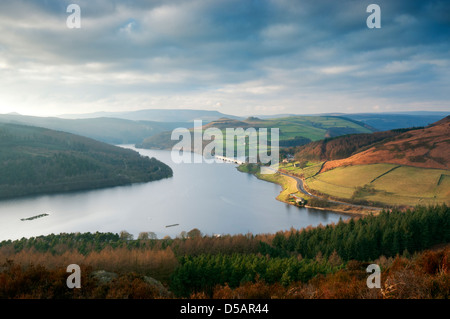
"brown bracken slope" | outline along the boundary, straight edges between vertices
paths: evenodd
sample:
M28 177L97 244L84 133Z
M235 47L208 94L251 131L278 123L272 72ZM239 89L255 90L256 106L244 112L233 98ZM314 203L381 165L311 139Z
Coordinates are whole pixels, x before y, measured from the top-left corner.
M324 164L321 172L342 166L382 163L388 163L412 166L426 168L449 169L450 157L450 116L447 117L422 129L411 130L401 134L390 140L378 143L366 150L353 155L344 159L329 161Z

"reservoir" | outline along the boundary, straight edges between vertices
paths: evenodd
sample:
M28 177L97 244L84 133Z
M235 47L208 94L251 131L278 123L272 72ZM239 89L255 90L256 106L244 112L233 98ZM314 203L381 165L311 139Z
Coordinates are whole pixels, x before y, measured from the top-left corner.
M312 225L335 223L349 217L333 212L297 207L275 200L282 189L279 185L260 180L252 175L239 172L233 163L183 163L177 164L172 161L170 151L136 149L130 145L122 145L137 151L144 156L154 157L170 166L174 173L172 178L147 183L96 190L61 194L45 195L0 201L0 240L17 239L41 235L77 232L118 232L125 230L137 237L140 232L153 232L160 238L167 236L175 237L182 232L197 228L205 235L251 233L274 233L281 230L298 229ZM30 215L43 217L30 219ZM201 156L196 153L191 156Z

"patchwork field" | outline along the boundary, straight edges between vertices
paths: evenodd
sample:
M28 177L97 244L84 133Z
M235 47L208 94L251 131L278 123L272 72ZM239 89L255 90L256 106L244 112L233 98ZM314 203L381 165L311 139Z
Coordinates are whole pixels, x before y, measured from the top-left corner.
M279 137L280 143L284 143L284 146L293 146L302 145L311 141L320 140L324 138L333 137L349 134L364 133L370 133L374 130L361 123L343 117L333 116L290 116L290 117L271 119L261 119L252 117L245 120L238 120L223 118L208 123L203 126L203 130L210 128L216 128L221 129L224 139L226 135L226 129L231 128L242 128L245 130L249 128L253 128L257 131L261 128L267 128L269 133L271 128L279 128ZM163 132L146 138L138 147L145 148L167 149L172 147L177 143L171 139L171 132Z
M308 166L304 168L294 167L293 163L285 164L280 164L280 169L284 170L289 173L300 175L304 175L304 178L309 178L313 176L319 172L321 167L323 163L311 163L311 162L306 165Z
M408 205L440 203L450 203L450 171L446 170L418 168L393 164L371 164L369 165L358 165L336 168L306 179L307 186L312 190L335 197L337 197L348 200L359 201L377 202L389 205Z
M287 139L299 136L305 137L314 140L319 140L328 136L335 136L354 133L371 133L371 130L361 125L361 123L356 123L344 118L332 116L291 116L291 117L263 120L249 121L250 124L256 127L276 127L280 129L280 139Z

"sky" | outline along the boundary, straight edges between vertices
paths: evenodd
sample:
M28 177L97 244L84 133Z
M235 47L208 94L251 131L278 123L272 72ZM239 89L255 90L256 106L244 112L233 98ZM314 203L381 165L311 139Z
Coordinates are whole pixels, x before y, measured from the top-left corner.
M158 1L130 0L24 0L6 1L0 0L0 113L16 112L30 115L47 116L105 111L114 112L147 109L203 109L241 116L250 115L383 112L424 111L450 111L450 1L368 0L162 0ZM368 28L366 21L372 12L365 12L371 2L380 6L381 28ZM81 28L69 28L66 22L71 13L66 9L71 3L79 5Z

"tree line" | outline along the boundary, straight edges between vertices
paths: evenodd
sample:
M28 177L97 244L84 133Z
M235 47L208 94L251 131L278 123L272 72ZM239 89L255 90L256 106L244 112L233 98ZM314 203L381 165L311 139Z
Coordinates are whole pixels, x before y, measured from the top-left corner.
M171 288L175 293L186 296L195 291L210 291L214 286L227 284L232 288L249 281L253 282L259 278L268 283L276 282L287 285L295 281L306 282L316 275L335 272L347 262L353 260L368 262L382 256L389 257L404 253L413 253L430 247L435 244L450 242L450 211L446 205L430 207L419 207L405 212L398 210L384 211L378 216L370 216L358 219L350 219L347 223L341 220L338 224L306 229L300 231L278 232L270 242L259 242L258 254L213 255L209 254L194 257L188 256L180 259L180 265L173 275ZM337 265L329 261L338 260Z
M154 237L140 236L134 241L127 234L97 233L49 235L0 243L0 260L13 259L22 263L39 262L45 265L67 265L67 261L83 264L94 268L121 273L136 272L163 281L175 296L184 297L200 293L211 297L218 289L222 292L255 285L289 287L306 284L321 276L331 276L347 269L364 269L364 265L380 259L393 258L399 255L407 257L438 244L448 244L450 239L450 211L447 205L421 206L403 211L396 209L382 211L379 215L342 220L335 224L281 232L274 234L246 234L217 237L205 236L195 229L177 238L158 239Z
M347 222L341 221L335 225L329 225L312 228L306 231L293 231L286 233L277 233L273 239L271 244L261 243L260 253L275 256L288 256L293 253L300 254L306 258L313 258L320 252L325 258L336 252L344 260L355 260L366 261L375 259L382 255L389 257L405 251L411 253L425 249L439 243L446 243L450 241L450 211L446 204L432 206L421 206L403 211L396 209L384 211L377 216L369 216L357 219L351 219Z
M132 183L152 181L172 176L173 172L170 167L154 158L140 156L137 152L110 145L87 138L67 133L27 126L2 123L0 127L0 185L0 198L6 198L43 193L48 193L89 189L131 184Z

